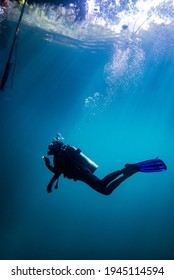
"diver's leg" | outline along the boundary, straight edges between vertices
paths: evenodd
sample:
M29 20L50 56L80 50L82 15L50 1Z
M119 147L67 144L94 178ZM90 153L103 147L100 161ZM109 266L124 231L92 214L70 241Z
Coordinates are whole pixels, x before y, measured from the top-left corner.
M119 170L112 173L108 175L101 180L96 176L88 170L85 170L79 173L77 177L77 180L79 180L87 184L93 189L98 192L105 195L109 195L125 180L129 177L131 176L138 171L130 171L125 168L121 169L123 170ZM121 175L122 174L124 175L117 179L116 178Z
M98 192L102 194L108 195L123 181L127 178L123 176L113 182L114 184L115 185L108 184L110 183L124 172L125 169L119 170L112 173L108 175L101 180L87 169L82 171L77 175L77 180L79 180L87 184L93 189Z
M119 178L113 181L109 184L106 187L104 191L105 193L103 194L107 195L110 195L121 183L134 174L138 172L139 171L135 170L130 171L125 168L123 170L123 176L122 176Z
M124 169L120 170L119 170L109 174L106 176L101 180L100 179L100 184L104 187L105 187L119 176L122 174L123 174Z
M84 170L77 175L77 180L79 180L85 183L93 189L98 192L104 194L104 190L106 186L104 186L101 184L101 180L96 176L89 170Z
M108 185L104 190L104 194L106 195L110 195L122 182L128 178L129 177L122 176L121 177L115 180Z
M101 180L99 179L93 174L92 173L87 175L84 181L92 188L96 191L102 194L106 195L110 195L121 183L134 174L139 171L131 171L131 172L123 169L123 171L117 171L110 174ZM121 177L117 178L119 179L115 179L119 176ZM121 175L123 172L123 176L120 176Z

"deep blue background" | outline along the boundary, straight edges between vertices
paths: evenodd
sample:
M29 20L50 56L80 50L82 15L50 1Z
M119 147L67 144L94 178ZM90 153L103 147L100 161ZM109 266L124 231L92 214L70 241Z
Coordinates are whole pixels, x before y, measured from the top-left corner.
M145 56L145 60L141 67L142 74L138 77L126 77L126 88L120 84L111 84L109 90L104 77L104 69L106 64L111 61L114 50L110 48L100 51L60 45L43 40L42 32L29 27L23 26L18 44L18 53L13 88L1 93L0 108L0 158L1 216L0 259L174 259L174 222L173 218L174 208L173 170L174 166L173 160L174 152L173 146L174 140L173 117L174 93L174 62L173 45L170 40L166 41L160 41L158 47L157 41L145 34L142 46ZM84 184L61 178L59 189L50 194L46 193L46 186L51 177L50 173L45 167L41 157L47 150L47 146L57 132L61 132L65 138L65 142L80 148L100 166L95 174L102 178L108 173L123 167L126 162L136 162L158 156L164 160L169 168L167 172L151 174L137 174L126 181L109 197L102 196L94 191ZM111 103L103 109L102 100L97 102L95 108L85 108L85 99L97 92L105 96L107 91L112 91ZM157 48L161 47L161 51L155 52Z

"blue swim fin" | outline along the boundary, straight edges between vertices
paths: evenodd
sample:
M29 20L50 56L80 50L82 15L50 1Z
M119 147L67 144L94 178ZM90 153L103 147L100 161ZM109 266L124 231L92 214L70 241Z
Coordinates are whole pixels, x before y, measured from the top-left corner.
M129 170L136 170L138 173L138 171L143 172L161 172L165 170L167 170L166 164L161 160L157 158L153 159L140 162L133 164L126 164L125 167Z

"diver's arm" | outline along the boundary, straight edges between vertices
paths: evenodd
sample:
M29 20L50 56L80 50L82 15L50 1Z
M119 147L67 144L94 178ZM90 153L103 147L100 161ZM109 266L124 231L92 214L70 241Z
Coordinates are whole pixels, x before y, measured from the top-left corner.
M46 157L43 157L43 158L45 162L46 167L52 172L55 173L55 169L51 164L50 159Z
M54 175L50 181L47 187L47 191L48 193L52 192L52 187L54 182L58 179L61 174L59 173L58 173L54 174Z

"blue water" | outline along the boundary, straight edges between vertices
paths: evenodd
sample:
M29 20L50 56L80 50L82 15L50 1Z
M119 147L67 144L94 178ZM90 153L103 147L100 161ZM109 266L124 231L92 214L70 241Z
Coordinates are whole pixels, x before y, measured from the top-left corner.
M129 70L117 75L117 63L114 78L108 82L109 73L106 69L112 61L115 48L109 44L104 48L85 48L50 42L44 40L40 30L23 25L20 36L13 87L1 92L0 103L0 139L1 232L0 259L174 259L174 171L174 128L174 94L174 59L172 31L168 30L167 40L158 39L158 46L153 33L150 38L145 32L141 46L144 57L135 73L136 53L131 49L132 54L128 62ZM65 143L78 147L100 166L95 174L101 178L110 172L122 168L126 162L131 163L156 157L163 159L168 168L167 172L150 174L139 173L126 180L109 197L99 194L83 183L61 178L59 184L59 188L50 194L46 193L46 187L52 176L45 166L41 157L46 154L48 145L58 131L65 137ZM90 97L94 99L89 105L85 107L85 101ZM95 98L95 92L99 92L99 99ZM133 72L129 69L132 64Z

